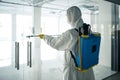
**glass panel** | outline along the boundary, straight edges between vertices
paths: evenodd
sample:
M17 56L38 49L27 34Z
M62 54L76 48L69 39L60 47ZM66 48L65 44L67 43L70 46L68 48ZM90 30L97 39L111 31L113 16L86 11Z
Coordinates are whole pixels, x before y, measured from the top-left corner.
M54 49L49 46L42 40L41 41L41 59L42 63L41 68L42 66L41 76L41 80L48 80L50 78L53 80L57 80L61 79L62 80L61 77L61 75L57 77L53 76L56 74L59 74L60 72L60 70L59 70L61 66L61 61L57 61L61 58L60 57L57 50ZM50 13L51 14L44 14L44 10L46 9L42 9L41 24L42 29L42 33L50 35L53 35L54 37L58 35L59 33L59 24L58 26L59 22L59 17L58 15L54 15ZM51 71L55 71L55 73L51 74L50 75ZM59 59L58 57L59 55Z
M33 25L32 16L26 15L17 15L16 18L16 26L17 24L16 33L16 41L20 42L19 46L20 44L20 54L19 52L20 56L20 64L28 63L27 62L27 44L26 39L27 41L26 36L32 34Z
M52 35L57 35L58 33L58 28L57 25L58 27L57 22L58 21L56 17L46 16L47 17L42 17L42 33ZM41 55L41 59L44 60L49 60L57 58L56 57L56 55L57 51L52 48L45 43L44 42L43 40L41 46L42 46L41 49L41 53L44 53L42 54ZM51 29L52 29L52 30L51 31ZM46 49L46 50L45 51L45 49ZM48 53L49 53L49 54L48 55ZM48 58L48 56L49 56L49 57Z
M42 63L41 67L42 65L42 69L41 73L42 71L41 77L42 75L41 79L42 78L41 80L48 80L50 78L53 80L62 80L62 76L63 62L64 58L63 60L64 52L62 51L58 51L54 49L49 46L42 40L41 41L41 57ZM67 21L66 12L67 11L64 11L60 13L59 12L55 14L54 13L49 13L49 12L49 10L45 12L44 12L45 10L46 9L42 9L42 17L41 21L42 33L55 36L60 34L71 28ZM84 19L86 23L90 23L90 14L86 13L83 12ZM50 14L44 14L44 13L48 13ZM52 71L52 75L51 73ZM60 76L57 76L58 75ZM55 77L56 76L58 77Z
M0 67L2 67L7 66L11 64L11 60L12 56L11 51L12 53L11 48L12 50L11 45L11 36L12 38L11 33L11 28L12 30L11 26L12 24L10 23L12 23L11 19L11 15L9 14L0 14Z

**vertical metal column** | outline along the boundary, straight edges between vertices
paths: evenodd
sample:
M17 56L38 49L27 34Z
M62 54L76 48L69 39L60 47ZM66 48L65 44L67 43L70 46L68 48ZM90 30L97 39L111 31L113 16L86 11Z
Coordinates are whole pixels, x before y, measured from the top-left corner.
M30 53L29 58L30 56L30 62L29 67L32 67L32 43L31 41L29 47L30 45Z
M15 69L16 67L18 71L19 69L19 42L15 42Z
M112 4L112 29L114 29L111 36L111 42L112 40L111 47L112 52L111 57L111 69L114 71L120 71L120 67L119 69L120 65L119 60L120 56L119 47L120 44L117 44L120 42L118 36L119 38L120 34L118 34L119 32L118 28L119 20L119 6L115 4Z
M32 42L28 41L27 44L27 66L32 67Z

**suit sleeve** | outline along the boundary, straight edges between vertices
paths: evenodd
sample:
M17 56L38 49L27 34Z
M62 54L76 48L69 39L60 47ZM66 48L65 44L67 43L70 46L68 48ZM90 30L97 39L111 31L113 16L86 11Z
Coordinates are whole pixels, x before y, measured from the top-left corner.
M47 44L52 47L58 50L64 51L64 50L69 48L69 45L71 41L71 36L69 31L68 31L64 33L58 37L54 37L47 35L46 34L44 39Z

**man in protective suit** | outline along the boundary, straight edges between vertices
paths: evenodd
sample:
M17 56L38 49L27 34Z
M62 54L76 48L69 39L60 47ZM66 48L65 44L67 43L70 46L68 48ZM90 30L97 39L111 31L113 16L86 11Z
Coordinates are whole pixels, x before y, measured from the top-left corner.
M76 52L77 54L78 49L77 46L78 48L77 43L77 39L79 35L79 33L74 29L78 29L78 31L81 26L82 28L83 23L81 11L78 7L74 6L73 6L69 8L68 8L67 12L67 16L68 22L71 26L71 29L70 29L63 33L58 37L53 37L49 35L39 34L39 37L42 39L49 45L53 48L57 49L58 50L65 51L64 57L64 61L63 66L64 64L63 75L63 80L95 80L93 70L92 68L88 69L86 72L82 72L75 69L75 64L70 52L72 52L72 53L75 57Z

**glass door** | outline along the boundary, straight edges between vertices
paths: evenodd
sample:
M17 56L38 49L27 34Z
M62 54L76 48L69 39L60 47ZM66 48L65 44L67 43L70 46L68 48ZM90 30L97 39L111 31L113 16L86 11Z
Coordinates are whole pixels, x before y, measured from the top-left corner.
M37 34L39 33L36 33L36 31L37 30L41 27L37 26L39 27L34 26L34 21L32 20L35 20L33 16L33 13L32 15L30 14L31 15L25 14L17 14L16 17L16 40L15 40L18 44L19 42L19 62L20 72L21 70L20 74L19 72L20 76L18 77L22 76L23 75L24 76L23 80L39 80L40 74L39 76L40 70L40 49L39 44L40 46L39 42L41 40L37 37L28 37L30 38L26 37L32 35ZM21 72L24 73L21 75ZM35 13L34 16L36 16Z
M14 45L12 43L12 16L13 15L9 14L0 13L0 80L16 80L17 75L16 73L17 69L16 71L15 66L14 62L15 64L14 59L14 53L13 48L14 50Z
M34 18L33 15L33 7L14 5L12 4L11 6L6 4L3 5L5 6L0 5L0 80L39 80L40 67L39 66L40 61L39 60L40 56L37 56L41 54L39 52L40 48L38 46L36 50L36 45L34 45L36 38L31 38L29 39L25 37L32 34L33 34L35 26L33 29L34 24L33 23ZM35 44L39 45L38 43ZM36 29L37 31L37 28Z
M19 47L20 57L19 55L20 61L20 65L26 65L27 63L27 42L29 39L28 40L26 36L29 35L33 34L32 33L33 25L32 16L26 15L16 15L16 42L19 42L19 45L20 49Z
M24 80L24 78L28 78L28 75L33 74L31 73L28 74L29 71L30 73L30 68L33 66L29 65L33 63L32 62L31 60L30 62L30 57L32 61L32 58L33 57L27 54L28 50L27 48L28 46L29 48L29 45L27 46L28 43L27 41L31 41L30 40L26 38L26 36L32 34L33 22L32 16L26 15L18 15L4 14L0 14L0 35L1 33L0 38L0 74L1 72L0 76L0 80ZM16 22L17 23L13 23L17 25L12 25L12 21ZM30 77L32 76L29 76L30 80L31 79ZM30 48L31 47L32 47L31 45ZM28 59L29 57L29 61ZM7 74L7 78L6 76ZM31 53L32 55L32 52Z
M35 38L28 38L25 36L32 35L34 31L33 30L33 16L31 15L16 15L16 27L17 25L16 30L16 40L19 44L19 55L20 53L19 58L20 62L19 65L20 63L20 68L23 69L24 77L25 80L33 80L36 73L34 73L34 66L37 64L32 63L38 60L37 59L33 59L33 56L35 56L35 51L34 53L35 49L34 42ZM37 54L39 54L38 52Z

